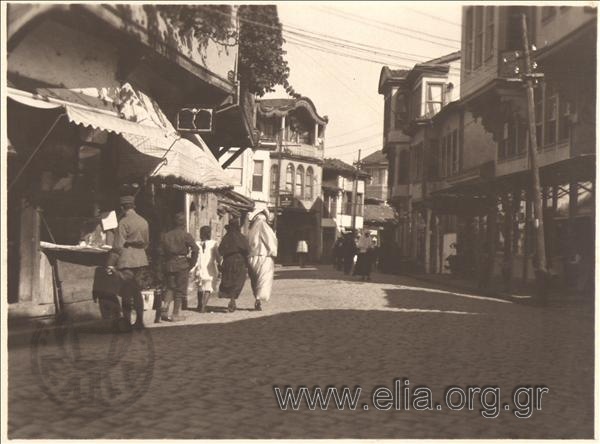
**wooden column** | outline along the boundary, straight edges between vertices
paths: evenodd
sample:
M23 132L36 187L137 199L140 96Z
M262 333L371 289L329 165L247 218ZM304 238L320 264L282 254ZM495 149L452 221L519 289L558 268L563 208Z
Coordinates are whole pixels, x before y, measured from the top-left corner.
M497 223L497 200L494 194L490 200L490 201L486 218L486 242L485 257L486 264L484 276L482 276L481 285L482 288L487 288L491 282L492 278L494 274L496 258Z
M504 251L502 273L505 292L511 290L513 261L513 253L512 249L513 237L513 228L514 210L510 193L506 192L502 195L502 203L504 214L504 227L503 231L504 241Z
M437 215L433 215L432 220L432 226L433 224L432 233L433 237L432 242L432 246L431 251L433 252L432 259L432 272L436 274L440 273L439 265L440 261L439 249L440 239L440 232L439 227L440 223L440 219Z
M570 182L569 187L569 196L568 219L569 247L569 255L571 256L577 253L576 238L576 232L575 219L577 214L578 200L578 182Z
M39 292L40 262L40 216L36 208L27 203L25 199L21 199L21 206L20 248L19 292L18 297L19 302L30 301L35 301Z
M523 268L522 277L525 282L529 279L530 264L531 258L532 232L531 234L532 226L532 218L533 212L531 195L531 191L526 191L525 196L525 218L524 241L523 264Z
M425 211L425 229L424 238L425 236L424 243L424 272L428 274L431 270L430 254L431 244L431 209L427 208Z

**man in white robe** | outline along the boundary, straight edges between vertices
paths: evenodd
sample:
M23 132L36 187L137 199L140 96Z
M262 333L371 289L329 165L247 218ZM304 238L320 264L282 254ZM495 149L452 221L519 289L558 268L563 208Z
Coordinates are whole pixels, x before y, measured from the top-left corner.
M274 259L277 255L277 239L275 234L267 222L269 214L267 208L263 208L252 211L249 216L251 223L248 238L250 247L249 254L249 275L254 296L256 300L255 305L255 309L260 311L262 308L262 301L266 302L270 299L274 274Z

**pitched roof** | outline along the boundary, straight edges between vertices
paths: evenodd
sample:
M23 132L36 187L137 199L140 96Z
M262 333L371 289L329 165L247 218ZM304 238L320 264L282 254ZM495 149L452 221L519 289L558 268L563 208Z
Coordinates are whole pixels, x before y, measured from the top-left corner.
M328 170L338 172L344 175L351 175L356 174L357 170L355 167L344 162L339 159L331 158L325 158L323 165L323 170ZM367 178L371 176L363 171L358 171L359 178Z
M372 164L379 164L386 163L387 165L388 161L386 156L381 149L365 157L361 162L363 165Z
M430 60L424 63L429 64L446 64L460 59L461 57L461 51L459 50L449 54Z

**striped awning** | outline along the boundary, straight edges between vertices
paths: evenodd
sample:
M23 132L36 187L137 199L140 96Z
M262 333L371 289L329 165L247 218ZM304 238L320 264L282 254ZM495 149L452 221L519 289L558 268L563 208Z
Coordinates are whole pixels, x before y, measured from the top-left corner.
M118 176L122 178L128 176L145 176L154 177L157 181L182 186L192 187L196 190L213 190L234 188L233 181L220 165L208 147L199 136L194 136L194 142L183 138L177 133L163 115L146 115L139 121L125 119L107 107L90 107L90 103L95 104L96 98L72 91L44 91L48 94L34 94L8 87L8 96L19 103L38 108L50 109L63 108L68 119L72 123L86 127L109 132L119 135L130 146L136 151L122 147L121 151ZM143 102L152 100L140 92L136 91ZM158 126L157 121L166 122L165 126ZM155 103L151 108L160 112Z

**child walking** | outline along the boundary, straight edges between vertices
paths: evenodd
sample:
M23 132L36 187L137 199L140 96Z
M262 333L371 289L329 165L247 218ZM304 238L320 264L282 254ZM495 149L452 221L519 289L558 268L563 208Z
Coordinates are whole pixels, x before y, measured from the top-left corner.
M200 228L200 242L197 242L199 250L198 260L195 269L195 276L198 287L198 309L205 314L210 295L218 288L219 272L221 259L216 241L211 240L211 229L208 225Z

